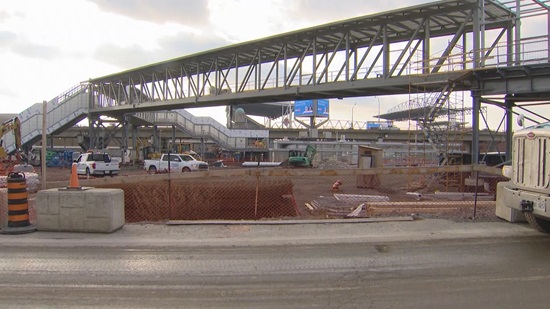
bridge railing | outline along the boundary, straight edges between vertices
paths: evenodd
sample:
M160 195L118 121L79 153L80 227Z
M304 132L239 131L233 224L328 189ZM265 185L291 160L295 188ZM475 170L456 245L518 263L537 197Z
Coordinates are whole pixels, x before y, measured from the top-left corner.
M194 138L210 138L223 147L230 148L246 148L248 138L266 138L270 135L268 130L249 130L229 129L216 121L210 117L197 117L184 110L178 110L176 111L153 112L137 113L136 116L146 120L151 123L157 125L175 125Z
M82 120L88 112L88 98L85 85L79 84L58 95L47 103L47 134L51 134L64 127L71 124L76 121ZM32 144L40 138L42 133L42 119L43 103L36 103L26 109L18 115L21 123L21 135L22 145ZM15 151L15 140L6 142L6 150L9 154Z
M484 48L478 52L482 55L480 65L484 68L531 64L548 63L550 59L548 40L548 35L524 38L516 44L515 42L498 44L492 48ZM405 68L403 72L407 75L415 75L424 74L424 70L431 70L438 66L439 72L454 71L474 68L474 50L460 50L445 57L445 62L442 64L438 64L441 58L437 57L426 60L411 61L411 65ZM378 78L383 77L383 65L374 65L359 68L354 73L357 79ZM346 77L337 70L329 70L323 79L322 83L344 81ZM294 78L291 83L293 85L311 85L314 74L306 72ZM268 79L265 83L264 89L281 87L285 85L285 76ZM250 81L243 86L244 91L258 90L258 85L256 81ZM409 55L411 59L422 59L422 49L416 51ZM518 45L520 51L518 59L513 58L509 60L509 50L515 52ZM393 55L397 55L403 52L403 49L395 49L390 52ZM395 72L392 76L395 76L399 73Z

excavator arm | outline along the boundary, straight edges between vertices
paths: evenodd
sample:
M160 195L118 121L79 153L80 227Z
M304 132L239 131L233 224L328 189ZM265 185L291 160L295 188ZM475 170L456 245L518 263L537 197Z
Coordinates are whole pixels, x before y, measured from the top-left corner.
M22 147L21 140L21 129L20 120L16 117L15 117L5 122L0 125L0 159L6 159L8 155L6 151L4 143L9 133L13 133L13 140L15 141L16 153Z

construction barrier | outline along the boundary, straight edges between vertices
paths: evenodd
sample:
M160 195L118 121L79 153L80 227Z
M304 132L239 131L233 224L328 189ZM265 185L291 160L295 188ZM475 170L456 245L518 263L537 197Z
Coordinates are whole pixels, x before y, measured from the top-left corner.
M133 168L123 169L118 177L98 177L94 179L78 179L73 177L70 187L118 188L124 190L125 218L127 223L138 222L159 222L182 220L262 220L354 218L400 216L413 214L417 217L452 218L458 220L498 220L495 215L495 204L496 184L500 181L506 181L500 169L480 165L442 166L428 166L393 168L334 168L330 167L306 168L213 168L207 172L175 173L150 175L146 171ZM63 181L48 183L48 188L65 187L71 176L65 168ZM357 180L366 176L376 176L377 184L373 187ZM33 222L32 192L30 193L31 222Z
M36 231L36 228L30 223L29 216L28 194L27 191L25 174L21 172L10 172L8 175L7 181L8 213L8 220L7 227L1 230L3 234L18 234L32 232Z

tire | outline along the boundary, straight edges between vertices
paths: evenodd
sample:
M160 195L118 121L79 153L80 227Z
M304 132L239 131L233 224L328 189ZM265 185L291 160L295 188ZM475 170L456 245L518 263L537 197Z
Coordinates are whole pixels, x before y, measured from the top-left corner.
M90 177L91 175L90 169L88 168L87 167L85 172L87 177Z
M154 166L150 166L148 170L149 174L155 174L157 171L156 167Z
M525 216L530 225L536 230L540 232L550 234L550 220L545 218L538 217L534 215L531 213L524 213Z
M182 170L183 173L187 172L191 172L192 171L188 168L190 167L184 167Z

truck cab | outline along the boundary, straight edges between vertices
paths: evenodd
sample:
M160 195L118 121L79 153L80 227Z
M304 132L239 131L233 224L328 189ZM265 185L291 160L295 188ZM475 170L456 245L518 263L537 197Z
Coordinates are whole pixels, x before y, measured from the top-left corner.
M498 183L497 191L497 216L513 222L520 220L510 219L524 216L531 226L544 233L550 233L550 122L532 126L516 132L513 137L512 164L503 168L503 174L511 181ZM509 208L510 213L501 210ZM499 215L499 211L507 215Z

